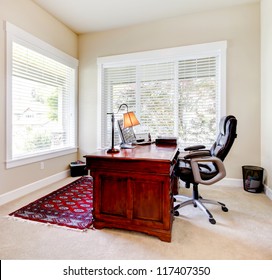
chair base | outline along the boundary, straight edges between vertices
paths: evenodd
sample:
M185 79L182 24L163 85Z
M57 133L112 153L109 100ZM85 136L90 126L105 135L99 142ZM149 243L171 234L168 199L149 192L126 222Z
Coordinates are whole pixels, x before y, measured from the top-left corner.
M198 207L208 216L210 224L216 224L216 220L214 219L212 214L210 212L204 205L203 203L212 204L221 206L223 212L228 212L228 209L225 204L217 201L207 199L203 199L202 197L195 198L191 198L187 199L189 198L185 196L176 195L178 196L175 196L175 201L178 201L177 198L186 198L187 200L179 204L174 207L174 214L175 216L179 216L179 211L177 210L185 206L192 204L195 206L193 207Z

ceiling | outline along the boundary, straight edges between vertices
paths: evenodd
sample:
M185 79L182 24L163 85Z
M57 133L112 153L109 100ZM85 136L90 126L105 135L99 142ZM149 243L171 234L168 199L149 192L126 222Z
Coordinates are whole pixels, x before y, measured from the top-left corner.
M36 3L66 25L75 32L79 34L91 32L101 31L128 26L179 16L184 14L195 13L203 11L211 10L250 3L258 2L261 0L31 0Z

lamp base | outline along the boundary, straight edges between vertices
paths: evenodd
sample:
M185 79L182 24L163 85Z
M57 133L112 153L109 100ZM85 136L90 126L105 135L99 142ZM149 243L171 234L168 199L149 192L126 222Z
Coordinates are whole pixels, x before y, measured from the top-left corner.
M121 151L118 149L112 148L108 150L107 149L107 153L116 154L114 153L118 153Z

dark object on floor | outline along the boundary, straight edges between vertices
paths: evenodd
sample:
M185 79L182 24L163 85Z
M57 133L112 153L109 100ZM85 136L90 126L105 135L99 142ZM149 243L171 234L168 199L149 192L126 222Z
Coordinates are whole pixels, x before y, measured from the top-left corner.
M242 166L243 176L243 180L244 190L253 193L258 193L262 192L264 187L263 184L263 174L264 170L262 167L254 166Z
M71 177L76 177L81 176L88 175L88 169L87 171L85 162L79 161L75 161L77 162L71 162L70 165L70 173Z

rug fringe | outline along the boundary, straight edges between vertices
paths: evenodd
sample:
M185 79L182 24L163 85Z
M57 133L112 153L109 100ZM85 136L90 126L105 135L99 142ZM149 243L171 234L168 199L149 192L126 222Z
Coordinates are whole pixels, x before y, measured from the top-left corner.
M24 223L28 223L32 224L41 225L49 227L61 228L66 230L70 230L80 232L87 232L89 229L94 230L95 230L94 226L92 224L89 228L81 229L73 228L65 226L54 224L41 222L37 222L32 220L26 219L19 217L17 217L8 215L6 216L2 216L3 218L7 218L7 219L16 221Z

